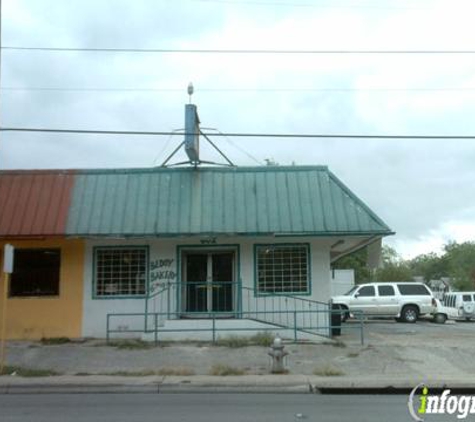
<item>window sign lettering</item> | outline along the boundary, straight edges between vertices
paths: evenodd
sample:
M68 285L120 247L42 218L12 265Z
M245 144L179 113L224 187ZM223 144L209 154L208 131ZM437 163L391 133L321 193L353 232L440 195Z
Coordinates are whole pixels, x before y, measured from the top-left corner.
M157 259L150 262L150 283L151 281L150 292L152 293L161 288L163 288L176 280L176 274L174 266L174 259Z

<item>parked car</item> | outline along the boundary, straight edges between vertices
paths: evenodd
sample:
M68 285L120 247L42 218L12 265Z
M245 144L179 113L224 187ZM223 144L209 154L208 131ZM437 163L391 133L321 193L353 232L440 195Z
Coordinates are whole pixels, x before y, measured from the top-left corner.
M344 295L340 296L336 296L332 298L333 304L338 306L345 311L343 315L343 321L355 311L359 311L368 316L386 316L393 317L399 322L405 322L412 323L416 322L420 315L430 314L434 314L437 305L434 297L431 291L425 284L416 282L394 282L390 283L377 283L363 284L356 286Z
M442 300L437 300L437 307L434 316L434 321L438 323L445 323L446 319L459 320L468 320L475 319L475 292L452 292L448 293L445 293Z

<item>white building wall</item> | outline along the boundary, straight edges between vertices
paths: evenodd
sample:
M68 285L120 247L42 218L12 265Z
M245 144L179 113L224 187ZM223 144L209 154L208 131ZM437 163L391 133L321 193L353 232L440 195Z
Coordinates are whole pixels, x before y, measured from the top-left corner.
M106 319L108 313L144 313L146 304L143 298L105 298L93 298L93 248L97 246L149 246L149 281L152 288L162 288L167 282L176 283L179 272L177 250L177 246L188 246L217 249L221 246L228 245L239 245L239 263L240 274L243 286L254 289L254 244L273 244L306 243L310 245L311 282L311 295L302 296L302 298L327 302L331 296L330 271L330 251L331 239L313 238L256 238L222 237L217 238L199 237L192 238L154 239L99 239L89 240L86 245L84 302L83 325L83 336L103 338L106 334ZM172 288L170 295L160 295L148 301L149 312L177 312L176 305L176 289ZM137 317L113 318L113 328L122 330L141 329L144 325L143 318ZM158 320L158 325L164 325L165 321ZM153 320L147 322L153 324ZM292 303L287 306L293 307Z
M331 280L332 296L342 295L349 291L355 284L355 275L353 269L335 269L331 271Z

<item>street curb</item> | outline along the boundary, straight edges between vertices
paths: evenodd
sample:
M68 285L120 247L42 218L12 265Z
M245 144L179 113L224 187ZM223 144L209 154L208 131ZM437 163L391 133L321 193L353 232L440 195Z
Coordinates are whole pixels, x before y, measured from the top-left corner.
M0 395L59 394L211 394L311 394L334 395L407 395L412 391L414 387L355 387L351 388L333 387L322 387L305 385L293 386L250 386L246 385L238 386L213 386L199 385L191 386L143 385L139 386L123 385L109 385L105 386L89 385L66 385L62 386L42 385L16 385L14 386L0 386ZM459 386L451 387L447 386L453 394L475 394L475 386ZM446 387L435 387L430 389L431 393L439 395Z
M144 385L126 384L106 384L102 385L82 383L83 384L65 384L38 383L34 384L10 384L0 385L0 395L11 394L171 394L224 393L238 393L242 394L253 393L272 394L276 393L295 394L311 393L313 390L309 384L289 385L266 385L240 384L228 385L219 383L207 384L200 383L196 384L190 384L186 383L180 384L163 384L157 383Z
M139 394L172 394L229 393L310 394L407 394L423 381L433 393L447 389L458 394L475 394L475 383L470 379L429 379L421 380L416 377L395 379L363 377L328 377L296 375L274 376L231 376L227 377L199 376L183 377L177 376L122 377L102 376L92 376L82 377L74 376L35 378L7 377L0 377L0 394Z
M387 387L369 387L350 388L320 388L322 389L315 388L315 393L326 395L409 395L414 389L414 387L394 387L391 386ZM444 390L449 389L452 394L458 394L475 395L475 387L452 387L446 386L448 387L431 387L430 390L431 394L441 394Z
M141 385L137 386L125 385L105 385L103 386L93 385L21 385L9 385L5 386L0 386L0 395L13 394L97 394L158 394L158 385Z
M312 392L309 385L287 386L255 386L251 385L231 386L207 386L203 385L187 386L165 386L159 386L159 394L206 394L210 393L221 394L309 394Z

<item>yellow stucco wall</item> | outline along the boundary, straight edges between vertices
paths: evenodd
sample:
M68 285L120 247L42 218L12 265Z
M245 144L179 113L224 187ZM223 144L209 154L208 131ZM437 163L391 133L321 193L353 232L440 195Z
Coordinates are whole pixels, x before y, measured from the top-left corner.
M3 258L3 247L5 243L9 243L18 248L61 248L61 259L59 297L41 297L9 298L7 302L7 339L37 339L51 337L63 337L76 338L81 336L82 326L84 254L84 242L80 240L51 239L47 240L33 240L1 241L1 262ZM0 309L3 309L4 276L0 282L1 292Z

